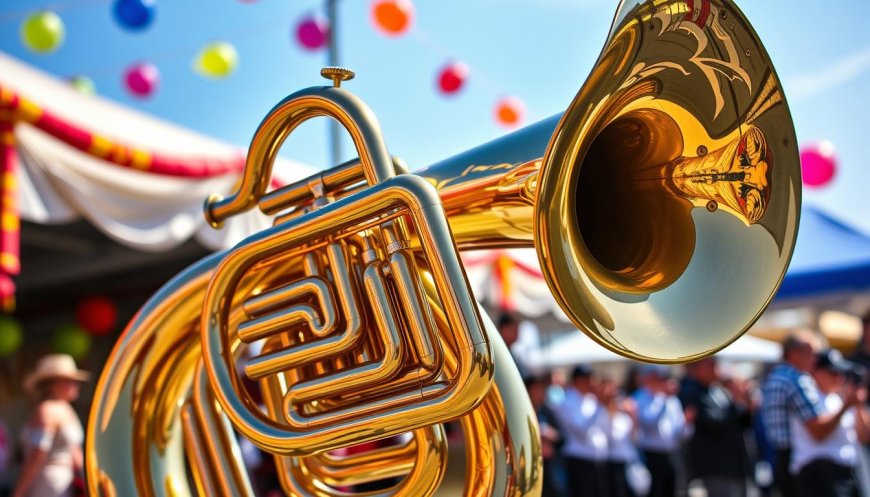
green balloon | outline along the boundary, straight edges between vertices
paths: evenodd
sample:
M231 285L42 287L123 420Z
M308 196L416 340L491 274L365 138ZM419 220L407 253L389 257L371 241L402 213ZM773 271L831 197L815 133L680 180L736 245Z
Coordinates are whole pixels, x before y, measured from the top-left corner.
M54 352L65 353L77 359L81 359L85 357L89 351L91 346L91 337L85 330L76 325L66 325L56 330L52 342Z
M94 95L96 92L96 88L94 83L92 79L86 76L82 75L77 75L70 79L69 82L73 87L81 93L87 95Z
M53 12L49 11L42 11L30 15L25 20L21 27L20 33L22 41L27 48L33 51L41 53L48 53L57 50L63 42L65 34L65 30L63 22L59 16Z
M0 357L7 357L19 349L23 340L23 335L22 328L19 322L10 316L0 316Z
M196 70L207 77L216 78L223 78L228 76L234 72L238 64L239 55L237 51L233 45L225 42L214 42L204 47L199 54L196 63Z

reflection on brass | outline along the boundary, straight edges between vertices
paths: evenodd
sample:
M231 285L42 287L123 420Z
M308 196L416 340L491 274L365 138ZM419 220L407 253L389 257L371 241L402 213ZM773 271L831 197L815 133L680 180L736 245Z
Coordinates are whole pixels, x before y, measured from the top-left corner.
M695 199L705 199L728 206L731 212L747 224L757 223L763 216L771 188L769 188L770 174L773 163L762 131L754 126L749 126L747 130L729 144L703 157L680 160L669 173L669 177L677 191L688 198Z
M740 11L728 0L623 1L592 74L564 113L409 175L402 161L389 155L371 109L337 84L351 73L337 69L324 72L336 86L304 89L281 101L263 121L252 141L244 174L234 194L207 198L204 216L213 226L254 207L275 218L274 225L180 273L145 304L120 338L101 377L88 426L85 469L91 495L252 495L253 487L238 448L245 439L275 459L283 491L295 496L372 495L345 488L359 483L390 482L379 495L432 495L442 484L449 460L442 423L458 421L466 444L465 495L535 496L541 493L541 449L536 419L508 350L474 300L456 251L480 248L535 246L546 282L570 320L600 344L629 358L665 363L689 361L712 354L740 336L762 312L778 288L794 247L800 203L800 180L794 132L782 88L764 49ZM360 157L268 193L271 169L281 144L300 123L317 116L333 117L349 132Z

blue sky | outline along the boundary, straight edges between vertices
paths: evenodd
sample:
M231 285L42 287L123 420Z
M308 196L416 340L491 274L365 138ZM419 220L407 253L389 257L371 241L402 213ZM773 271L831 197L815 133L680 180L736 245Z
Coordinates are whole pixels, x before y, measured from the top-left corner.
M339 43L342 64L357 70L357 78L346 86L364 98L379 116L390 151L405 158L414 169L504 134L492 119L492 106L501 95L514 94L526 101L528 123L564 110L586 77L601 48L617 3L613 0L415 0L416 16L413 31L400 38L386 38L371 27L369 0L339 0ZM99 94L237 145L246 145L263 116L278 100L298 89L323 82L318 73L326 58L325 52L307 52L295 43L293 28L305 14L323 11L321 0L259 0L248 4L237 0L158 0L156 21L143 33L128 33L113 23L110 0L1 0L0 5L0 49L60 77L84 74L94 78ZM782 78L801 144L826 139L835 143L841 163L836 179L824 189L805 190L805 199L870 232L870 172L865 150L870 106L870 40L866 36L866 0L841 0L826 7L808 0L745 0L738 3L761 36ZM28 11L53 7L66 23L66 42L57 52L47 55L30 54L19 42L18 28ZM235 45L241 58L237 72L225 81L207 81L190 70L193 57L203 44L222 39ZM321 168L330 165L325 119L306 124L284 144L283 155ZM162 70L161 90L144 102L126 95L120 78L127 64L140 60L152 61ZM444 98L434 88L437 70L451 59L464 61L472 70L467 86L456 97ZM351 156L350 143L345 143L345 155Z

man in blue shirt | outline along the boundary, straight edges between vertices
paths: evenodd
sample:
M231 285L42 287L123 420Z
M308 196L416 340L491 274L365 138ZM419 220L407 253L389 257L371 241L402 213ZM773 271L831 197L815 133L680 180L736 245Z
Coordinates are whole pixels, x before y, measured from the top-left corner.
M843 407L834 412L825 413L818 387L809 372L813 370L818 343L812 332L807 330L800 330L787 338L783 344L783 361L771 370L762 387L762 398L761 413L763 426L767 437L776 452L775 477L776 485L784 496L789 497L799 495L793 476L789 473L789 464L791 459L792 437L789 424L791 418L796 417L806 428L809 434L816 440L822 440L829 436L838 425L843 414L858 401L853 394L844 400Z

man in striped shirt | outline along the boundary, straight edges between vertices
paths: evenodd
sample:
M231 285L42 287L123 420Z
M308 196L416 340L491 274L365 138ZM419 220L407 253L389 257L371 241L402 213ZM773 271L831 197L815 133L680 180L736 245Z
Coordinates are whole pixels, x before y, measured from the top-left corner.
M783 361L771 370L762 387L761 417L766 435L776 452L775 481L782 495L788 497L799 495L793 476L789 472L789 463L791 458L792 438L790 427L790 419L795 418L806 428L808 433L816 440L822 440L828 437L837 427L844 412L858 401L853 394L844 400L843 407L835 412L825 412L817 385L809 372L813 369L818 343L813 333L807 330L799 330L787 338L783 344Z

